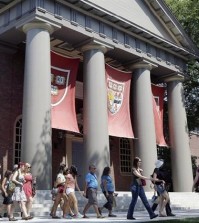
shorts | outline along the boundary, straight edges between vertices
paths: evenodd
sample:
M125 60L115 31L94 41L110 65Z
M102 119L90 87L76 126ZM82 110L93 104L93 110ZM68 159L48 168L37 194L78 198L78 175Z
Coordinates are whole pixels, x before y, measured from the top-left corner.
M68 195L73 192L74 192L74 188L66 188L66 194Z
M87 195L88 200L88 204L93 205L98 205L97 198L97 189L93 188L88 188L86 193Z
M155 185L156 190L160 195L164 193L165 190L166 192L164 184L159 184L161 185Z
M6 205L13 204L12 195L11 193L11 195L9 194L6 198L5 195L6 194L2 193L3 199L4 197L3 204Z

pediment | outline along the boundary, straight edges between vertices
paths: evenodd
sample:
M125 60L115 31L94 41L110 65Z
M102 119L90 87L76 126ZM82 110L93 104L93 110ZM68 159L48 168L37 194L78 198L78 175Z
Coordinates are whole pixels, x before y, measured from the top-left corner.
M193 49L196 48L192 42L188 37L184 31L179 23L165 4L163 0L87 0L83 2L91 5L99 10L103 11L110 14L110 16L113 16L134 26L138 28L142 31L147 33L147 35L152 36L158 37L177 46L189 49L192 51L196 51Z

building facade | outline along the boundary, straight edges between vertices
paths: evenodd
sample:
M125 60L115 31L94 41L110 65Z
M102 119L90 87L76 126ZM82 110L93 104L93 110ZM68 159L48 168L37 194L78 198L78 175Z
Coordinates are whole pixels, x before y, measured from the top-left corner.
M144 173L147 177L152 173L157 156L154 121L151 91L151 84L163 84L167 86L167 94L169 118L169 136L170 140L174 191L191 191L192 181L192 174L190 150L182 83L186 77L186 64L188 60L197 57L198 51L184 32L163 1L153 0L136 1L128 0L124 1L118 0L66 0L25 0L21 1L15 0L1 7L0 12L0 85L1 89L0 94L1 107L0 112L1 120L0 143L0 150L4 171L20 160L31 163L33 174L37 176L39 189L51 189L52 183L52 172L54 177L59 164L63 162L67 165L76 164L80 173L80 185L83 186L84 176L88 169L89 162L96 163L99 177L102 172L103 168L109 164L112 168L117 190L128 190L131 180L131 166L134 155L141 156ZM80 64L77 75L76 88L76 110L79 127L84 129L82 135L51 128L51 70L50 54L51 50L63 55L73 58L80 58ZM135 139L112 137L108 136L107 105L107 99L105 79L105 63L118 69L132 72L132 90L130 94L132 122Z

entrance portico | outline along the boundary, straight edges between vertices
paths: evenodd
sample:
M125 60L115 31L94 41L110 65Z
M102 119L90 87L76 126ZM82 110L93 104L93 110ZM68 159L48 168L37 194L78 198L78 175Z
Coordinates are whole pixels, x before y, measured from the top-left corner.
M100 175L104 166L110 165L110 156L107 113L107 100L105 72L105 62L119 70L132 71L132 92L130 96L133 100L131 116L135 135L133 153L139 156L143 162L144 175L150 176L154 168L154 163L157 158L154 119L152 106L151 83L160 84L166 84L171 73L183 75L188 57L195 58L191 46L189 50L182 47L187 46L189 42L185 37L181 43L179 37L182 33L172 33L166 21L163 27L159 21L159 10L165 11L164 6L148 1L128 1L130 7L134 3L141 13L140 17L147 14L150 18L145 27L140 27L127 19L130 14L125 17L116 16L116 6L112 8L113 12L106 11L106 5L102 10L93 3L84 1L34 1L25 0L20 2L16 1L0 12L1 19L0 36L2 41L7 41L22 49L21 45L25 46L26 51L24 79L23 107L22 154L22 161L30 162L33 167L33 174L38 176L38 189L50 189L52 185L51 173L52 165L51 116L50 49L69 57L79 57L84 68L82 74L84 130L83 138L84 148L84 164L83 169L86 174L90 162L96 163ZM185 108L183 107L182 84L176 80L168 83L168 101L173 177L175 191L190 191L192 182L191 178L192 174L189 147ZM14 28L23 27L25 34L19 29ZM126 64L135 64L127 69ZM87 44L95 41L99 44ZM111 46L111 50L107 51L107 46ZM124 8L129 12L125 2ZM59 26L59 29L53 29L54 26ZM120 173L117 168L114 173ZM185 185L184 178L188 179ZM103 4L102 1L95 4ZM148 61L141 63L137 61ZM7 10L10 6L11 11ZM171 19L172 24L176 25Z

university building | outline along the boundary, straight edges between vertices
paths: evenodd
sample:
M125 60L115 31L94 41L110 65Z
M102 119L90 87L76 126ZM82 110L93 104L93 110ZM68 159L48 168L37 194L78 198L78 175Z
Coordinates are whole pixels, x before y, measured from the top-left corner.
M32 166L32 173L37 177L38 189L51 189L59 164L64 163L68 166L74 164L78 167L80 188L83 188L84 176L88 170L88 165L93 162L97 167L97 172L99 179L104 166L111 165L117 191L128 191L132 180L131 171L133 158L138 155L142 160L142 167L146 176L152 175L157 155L157 144L161 145L157 138L157 133L163 129L160 117L156 119L161 113L154 112L154 100L157 107L161 108L159 98L155 96L154 86L165 90L164 96L168 102L169 128L169 139L167 143L171 148L171 159L174 192L184 192L191 191L192 183L192 170L190 148L182 83L187 76L187 62L198 57L199 51L186 34L179 23L162 0L54 0L21 0L7 1L3 0L0 4L0 115L1 119L0 132L0 162L4 172L20 161L29 162ZM64 104L65 99L69 104Z

